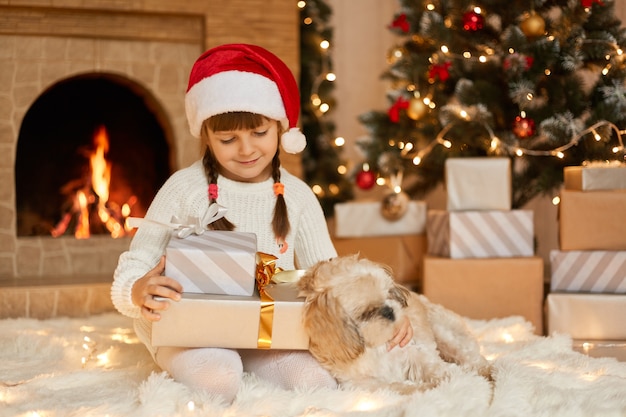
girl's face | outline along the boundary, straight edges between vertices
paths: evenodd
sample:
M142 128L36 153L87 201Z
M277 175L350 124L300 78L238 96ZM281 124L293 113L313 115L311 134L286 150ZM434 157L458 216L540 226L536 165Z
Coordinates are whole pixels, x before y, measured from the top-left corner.
M208 145L221 168L220 174L229 179L242 182L260 182L270 178L272 170L272 161L278 149L278 121L265 119L258 127L252 129L240 128L232 130L216 131L208 129Z

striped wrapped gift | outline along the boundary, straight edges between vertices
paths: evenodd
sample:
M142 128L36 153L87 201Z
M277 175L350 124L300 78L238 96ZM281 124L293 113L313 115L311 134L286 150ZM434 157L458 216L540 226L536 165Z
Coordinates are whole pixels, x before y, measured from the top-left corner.
M607 293L626 293L626 251L564 251L554 250L550 252L551 270L551 291L576 292Z
M427 225L428 254L436 256L447 257L455 259L470 258L509 257L526 257L534 255L534 237L533 210L514 210L504 211L498 210L476 211L453 212L441 210L429 210Z
M172 237L166 249L166 260L165 275L175 279L182 284L184 293L197 293L252 296L255 286L256 256L256 234L250 233L227 231L207 231L199 235L192 234L185 238Z

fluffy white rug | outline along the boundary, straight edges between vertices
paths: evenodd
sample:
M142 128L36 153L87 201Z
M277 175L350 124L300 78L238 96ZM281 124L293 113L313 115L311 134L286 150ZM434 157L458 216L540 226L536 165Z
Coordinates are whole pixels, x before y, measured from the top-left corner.
M435 416L474 417L535 416L558 417L626 416L626 363L607 358L592 358L573 351L571 338L564 335L541 337L533 335L530 324L516 317L490 321L470 321L488 358L493 362L496 371L494 387L481 378L460 373L436 389L410 396L401 396L384 390L373 393L343 390L320 390L308 392L289 392L267 384L251 375L246 376L245 383L233 405L223 404L206 394L191 391L155 368L150 357L134 336L130 320L114 313L82 319L55 319L42 321L24 319L0 320L0 416L48 417L93 416L182 416L270 416L274 417L291 416L323 417L338 416Z

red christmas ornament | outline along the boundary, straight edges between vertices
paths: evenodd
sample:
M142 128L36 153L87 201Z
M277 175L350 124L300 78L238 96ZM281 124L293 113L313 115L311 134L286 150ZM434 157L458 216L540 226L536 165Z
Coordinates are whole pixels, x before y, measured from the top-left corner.
M400 119L400 110L406 110L409 106L410 102L403 97L399 97L393 105L389 108L388 113L389 119L394 123L398 123Z
M449 71L450 66L451 68L451 62L446 62L442 64L434 64L430 67L429 72L429 78L434 80L437 76L441 82L445 82L450 76Z
M515 118L512 130L516 136L522 139L529 138L535 134L535 122L531 119L520 115Z
M389 25L389 28L394 29L398 29L404 33L408 33L410 29L410 27L406 14L403 13L396 17L394 21Z
M484 18L481 14L476 12L472 10L464 13L463 18L463 26L464 30L469 31L478 31L484 27Z
M376 183L376 175L371 171L361 170L356 176L356 184L360 189L364 190L368 190L372 188Z
M599 5L600 6L604 6L604 3L600 0L581 0L581 4L583 8L589 8L595 3Z

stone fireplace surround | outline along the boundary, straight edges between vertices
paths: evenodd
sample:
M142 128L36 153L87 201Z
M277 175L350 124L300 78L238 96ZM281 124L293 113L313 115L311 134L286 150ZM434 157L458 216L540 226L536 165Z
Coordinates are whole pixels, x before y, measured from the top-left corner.
M294 0L198 1L137 0L63 1L0 1L0 317L43 317L88 315L111 309L109 294L111 279L119 254L128 247L129 238L115 239L100 234L81 241L70 237L17 237L14 169L17 140L24 115L40 94L56 82L82 73L101 72L121 75L145 88L160 106L164 129L172 150L172 164L175 169L187 166L199 157L199 144L188 132L184 109L184 97L189 69L201 51L214 45L230 42L247 42L261 44L281 56L297 75L298 63L298 11ZM282 161L289 169L299 171L299 161L291 159Z

